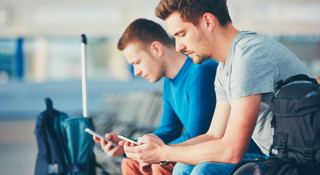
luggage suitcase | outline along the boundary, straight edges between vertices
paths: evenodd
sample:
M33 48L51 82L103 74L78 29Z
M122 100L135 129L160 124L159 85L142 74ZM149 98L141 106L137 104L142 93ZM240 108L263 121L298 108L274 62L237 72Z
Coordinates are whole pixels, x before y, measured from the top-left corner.
M87 42L85 34L82 35L81 50L82 87L82 98L83 116L70 116L53 108L52 100L49 98L45 98L47 109L40 114L37 118L34 132L37 138L38 152L35 169L35 175L59 174L60 175L92 175L96 174L95 168L97 165L93 150L94 142L91 135L85 132L85 127L94 130L93 125L88 113L87 86L86 55L86 46ZM109 173L103 171L104 175Z

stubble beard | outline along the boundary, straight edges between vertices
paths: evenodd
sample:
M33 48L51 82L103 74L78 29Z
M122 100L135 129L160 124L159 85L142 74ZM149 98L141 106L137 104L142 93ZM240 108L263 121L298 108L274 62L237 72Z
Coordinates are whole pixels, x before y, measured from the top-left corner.
M204 62L205 61L211 57L208 55L197 55L195 56L197 57L193 58L192 59L195 64L200 64Z

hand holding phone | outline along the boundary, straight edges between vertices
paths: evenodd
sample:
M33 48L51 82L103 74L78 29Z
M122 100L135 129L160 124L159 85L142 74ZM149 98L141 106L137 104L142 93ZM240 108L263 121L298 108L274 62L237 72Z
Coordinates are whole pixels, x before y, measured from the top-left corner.
M121 135L118 135L118 139L119 138L123 140L128 141L128 142L133 143L137 145L139 144L137 142L126 137ZM164 166L169 164L172 162L162 161L164 162L160 162L160 165Z
M109 140L97 133L88 128L85 128L85 131L93 136L95 136L99 138L101 140L105 140L107 143L110 142ZM113 146L117 146L117 145L113 143Z
M117 137L121 139L135 144L138 145L138 143L137 142L126 137L121 135L117 135L119 136Z

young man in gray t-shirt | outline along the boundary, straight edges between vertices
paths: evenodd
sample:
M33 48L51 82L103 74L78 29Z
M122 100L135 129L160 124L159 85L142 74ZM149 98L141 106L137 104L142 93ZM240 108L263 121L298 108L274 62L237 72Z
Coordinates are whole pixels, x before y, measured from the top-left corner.
M246 153L251 136L264 153L268 156L268 151L272 141L273 131L270 125L271 115L269 104L275 83L280 80L296 74L309 74L296 56L281 44L253 33L247 32L241 32L234 28L230 18L225 0L161 0L156 10L156 15L166 22L168 30L176 39L176 48L178 52L182 51L189 55L195 63L199 64L210 58L220 61L215 82L217 102L211 125L207 133L178 144L166 145L158 138L146 135L138 139L138 146L131 145L127 142L122 142L127 156L140 162L156 163L164 161L182 162L175 165L173 174L230 174L236 165L243 160L258 157L258 155L250 155Z
M268 155L270 146L271 146L273 133L271 126L272 113L269 106L275 83L280 80L284 80L290 76L298 74L308 74L306 70L302 65L301 61L289 50L279 43L252 32L239 32L232 41L229 49L228 56L225 62L220 62L217 72L215 83L215 89L217 96L217 100L223 101L227 100L232 107L232 101L240 98L256 94L261 94L261 102L257 122L252 137L264 154Z

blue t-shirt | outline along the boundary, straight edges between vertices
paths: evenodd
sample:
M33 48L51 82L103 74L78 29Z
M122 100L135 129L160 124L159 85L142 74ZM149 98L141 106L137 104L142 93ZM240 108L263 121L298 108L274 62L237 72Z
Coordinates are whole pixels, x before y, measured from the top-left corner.
M165 78L163 89L163 111L160 125L154 133L156 135L162 139L167 144L179 143L202 134L206 133L209 128L215 107L216 99L214 88L214 82L218 63L210 59L199 65L194 64L188 56L183 66L175 77L172 79Z

